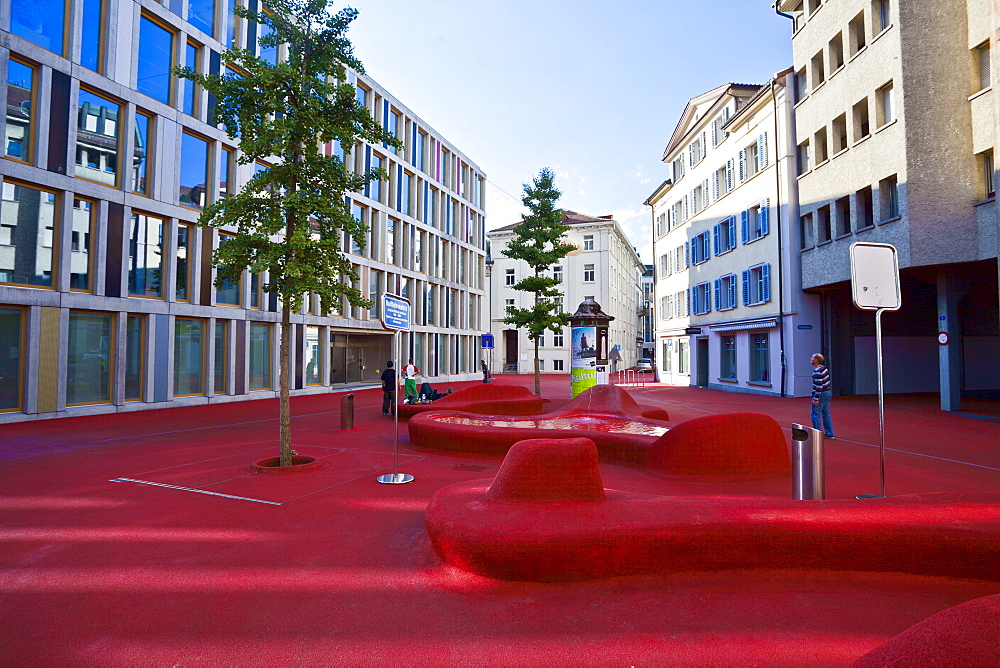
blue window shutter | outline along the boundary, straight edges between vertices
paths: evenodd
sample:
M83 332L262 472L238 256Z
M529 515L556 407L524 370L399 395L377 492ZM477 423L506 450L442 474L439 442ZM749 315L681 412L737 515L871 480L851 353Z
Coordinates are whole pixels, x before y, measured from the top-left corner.
M767 151L766 132L758 136L758 162L759 170L766 168L768 161Z
M701 290L698 288L701 286L695 286L691 297L692 305L692 312L695 314L699 314L702 312L702 308L700 296Z
M762 302L769 302L771 298L770 295L770 264L763 264L761 268L762 276Z
M686 311L689 315L691 312L691 289L684 289L684 296L686 308Z
M729 220L730 221L729 228L729 249L733 249L737 246L736 239L736 220L735 216L731 216Z
M750 233L749 228L749 211L744 209L741 213L741 223L742 241L745 245L749 240Z
M707 208L709 204L709 181L707 178L702 181L702 195L703 199L702 204L702 208Z
M684 252L685 268L690 267L691 261L690 242L684 242Z
M694 156L694 149L693 151L694 145L689 143L688 150L688 160L689 166L693 167L695 163Z
M760 213L761 235L766 236L769 232L769 198L764 198L760 204Z
M744 148L739 151L739 181L742 183L745 179L745 168L744 166L746 158L746 153Z
M717 257L721 253L720 242L720 225L716 224L713 228L713 241L714 253Z
M717 201L719 199L720 189L720 182L719 175L718 171L713 173L712 180L712 197L713 201Z
M736 276L733 274L731 274L729 284L729 295L728 308L735 308L737 299L736 294Z
M734 187L733 179L734 177L734 167L733 160L729 159L727 162L726 178L727 180L727 192L732 191Z
M714 301L716 310L721 310L721 279L715 279L714 284Z
M710 144L714 147L718 145L718 120L713 120L711 124L711 137L712 143Z
M743 270L742 273L743 295L743 305L750 305L750 274L749 270Z

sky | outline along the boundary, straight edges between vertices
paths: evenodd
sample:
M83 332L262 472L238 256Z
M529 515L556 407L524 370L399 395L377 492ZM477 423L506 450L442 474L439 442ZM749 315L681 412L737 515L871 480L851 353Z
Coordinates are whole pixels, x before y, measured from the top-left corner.
M651 211L642 204L669 175L661 156L688 100L725 82L762 83L792 64L790 20L776 15L769 0L620 0L616 3L581 0L358 0L352 5L361 12L348 34L368 74L487 174L486 209L488 230L520 221L522 188L545 166L555 172L561 207L592 216L614 215L646 264L652 264Z

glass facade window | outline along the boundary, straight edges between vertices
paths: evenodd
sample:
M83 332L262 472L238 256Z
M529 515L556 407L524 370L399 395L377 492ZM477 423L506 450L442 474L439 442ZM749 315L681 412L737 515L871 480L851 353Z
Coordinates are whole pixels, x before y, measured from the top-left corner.
M688 342L683 340L678 340L678 373L683 374L689 374L689 357Z
M69 317L67 352L66 405L106 403L111 401L112 356L112 314L70 312Z
M94 219L95 207L93 201L78 198L74 200L71 236L70 263L70 290L88 291L92 290L91 281L91 241L94 228Z
M103 42L104 0L83 0L82 7L82 28L80 65L98 73L102 72L103 50Z
M214 367L213 371L214 383L214 394L226 394L228 386L228 371L229 367L228 352L229 348L228 343L228 322L224 320L217 320L215 324L214 339Z
M397 204L400 212L405 215L411 215L411 203L410 205L413 175L404 171L399 181L400 190Z
M175 322L174 355L174 396L186 396L203 394L203 384L204 351L205 333L205 322L201 320L177 318Z
M367 216L366 215L367 211L366 208L357 204L352 204L352 216L358 221L365 225ZM363 248L361 242L357 237L357 235L350 235L351 242L349 247L352 254L359 255L363 254Z
M177 230L176 273L175 298L180 301L190 301L189 289L190 281L190 258L192 235L192 225L179 224Z
M320 327L314 326L307 326L305 329L305 342L303 356L305 372L305 385L320 385L322 382L322 357L320 347Z
M236 48L236 27L238 18L235 13L236 0L227 0L226 25L226 37L224 44L229 48Z
M143 371L145 360L144 329L145 317L138 315L127 315L126 333L125 377L124 398L128 401L143 400Z
M195 116L197 112L197 87L194 81L187 79L183 80L183 112L190 116ZM185 49L185 66L192 68L197 72L200 72L200 50L197 44L188 42ZM192 0L189 6L196 4L194 0Z
M261 273L252 273L250 276L250 308L261 309L262 295L262 288Z
M235 183L231 182L234 177L235 166L235 150L222 146L221 155L219 193L219 198L231 192L235 192Z
M374 200L381 201L382 197L382 183L381 179L376 179L369 182L369 197ZM383 167L383 158L376 154L372 154L371 161L371 170L380 169Z
M368 299L374 304L369 310L369 319L377 319L381 317L381 294L382 272L372 270L369 274L369 290Z
M55 260L54 243L57 219L57 195L27 186L22 186L8 181L3 183L0 205L0 283L6 283L36 287L53 287Z
M119 170L121 106L116 102L81 88L78 97L78 119L75 176L113 187L117 187Z
M31 162L33 147L34 116L35 102L34 98L35 84L35 68L10 58L8 65L7 103L5 155L24 162Z
M154 298L163 298L162 280L163 274L163 236L164 220L141 213L134 212L131 219L129 249L128 291L130 295Z
M728 380L736 380L737 376L736 355L736 336L722 336L721 341L720 372L720 378Z
M769 336L766 334L757 334L752 337L753 345L753 351L751 359L751 381L765 383L770 383L769 348Z
M234 283L226 279L221 286L216 289L216 303L220 305L233 306L241 306L241 290L242 280ZM219 243L220 245L235 237L232 234L219 234Z
M249 335L249 389L254 390L271 389L271 325L262 323L251 323Z
M69 3L65 0L16 0L10 3L11 21L11 32L18 36L60 56L64 56L67 28L67 11Z
M207 202L207 188L210 166L209 155L210 143L205 140L184 131L182 138L179 189L179 202L181 206L198 209L203 209Z
M149 195L149 166L152 153L151 136L152 119L149 115L137 111L134 118L135 124L135 132L133 152L132 175L132 191L139 194Z
M385 261L390 264L396 264L396 232L400 222L388 217L386 227L386 249Z
M215 0L188 0L188 7L187 18L188 22L208 35L214 37L216 18L216 4Z
M21 386L23 371L22 355L24 318L22 309L0 308L0 412L7 411L15 411L20 409Z
M263 60L273 65L277 65L278 54L278 50L277 46L265 46L263 43L265 38L270 36L273 32L272 26L262 23L259 24L258 47L258 56Z
M140 20L140 31L139 42L142 46L137 55L137 90L142 93L165 104L171 104L172 81L174 77L169 71L174 64L174 33L143 14Z

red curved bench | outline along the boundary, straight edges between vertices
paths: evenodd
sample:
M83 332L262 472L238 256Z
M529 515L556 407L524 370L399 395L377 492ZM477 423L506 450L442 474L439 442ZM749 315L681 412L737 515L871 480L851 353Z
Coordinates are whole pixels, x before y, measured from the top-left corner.
M428 404L399 404L398 409L399 418L408 419L423 412L449 409L473 413L501 415L531 415L541 413L543 406L543 399L534 395L525 387L517 385L480 384L461 389Z
M810 569L880 571L1000 580L1000 493L942 493L859 500L802 501L743 498L696 498L642 495L603 489L597 464L597 447L588 438L527 440L516 444L504 460L495 480L481 480L447 486L433 496L424 518L433 546L442 559L455 567L491 578L524 581L570 581L639 574L732 569Z
M504 418L472 415L456 411L433 411L414 417L408 424L411 443L427 447L488 454L504 454L518 441L536 438L562 438L585 436L594 442L602 459L650 468L674 475L715 476L790 475L791 464L784 435L778 423L768 416L756 413L731 413L699 417L671 427L665 422L644 417L642 408L621 388L614 386L597 386L583 393L560 410L528 418Z

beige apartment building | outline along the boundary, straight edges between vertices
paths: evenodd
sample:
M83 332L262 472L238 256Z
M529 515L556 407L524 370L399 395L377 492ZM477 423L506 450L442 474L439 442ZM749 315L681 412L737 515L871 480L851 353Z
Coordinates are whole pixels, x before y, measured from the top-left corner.
M764 85L725 84L689 100L662 156L672 175L644 203L652 207L656 277L656 353L659 378L663 383L784 396L803 396L811 391L809 353L819 342L818 299L800 291L797 229L788 222L798 218L794 160L794 137L789 68Z
M612 370L636 366L639 335L639 314L645 310L641 286L641 278L644 268L634 248L619 224L610 216L594 217L564 209L562 223L571 227L565 238L578 248L547 271L547 275L561 280L563 294L560 300L566 313L573 314L584 299L593 298L606 314L615 318L609 324L609 348L618 350L621 360L612 365ZM534 345L525 332L503 322L507 307L527 308L532 302L533 294L514 290L512 286L527 276L530 269L525 261L507 258L503 252L513 238L515 223L487 232L490 253L487 262L489 301L489 331L494 335L495 347L492 357L485 355L494 372L533 373ZM540 370L545 373L570 373L570 326L561 333L545 332L539 344Z
M1000 122L996 84L997 4L988 0L942 3L923 0L779 0L775 9L792 20L800 256L803 289L820 296L822 307L821 351L829 356L836 393L873 393L877 389L874 314L853 308L850 286L850 246L856 242L890 243L898 250L903 308L883 316L885 382L887 392L939 392L943 410L959 410L962 393L1000 389L1000 316L998 312L998 206L995 192L997 133Z

